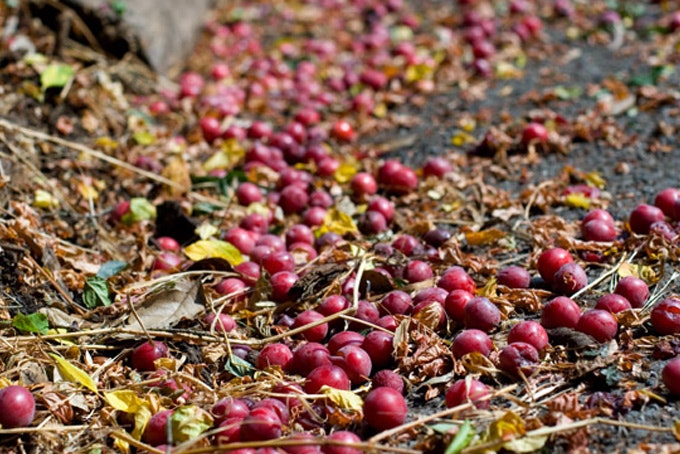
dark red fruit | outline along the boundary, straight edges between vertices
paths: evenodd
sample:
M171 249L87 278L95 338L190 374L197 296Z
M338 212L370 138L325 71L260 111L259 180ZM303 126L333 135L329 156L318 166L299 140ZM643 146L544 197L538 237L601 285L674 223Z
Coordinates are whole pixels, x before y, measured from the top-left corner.
M301 332L300 335L310 342L319 342L325 339L329 328L327 323L322 323L316 326L311 327ZM302 327L313 323L324 318L322 314L314 310L306 310L296 316L292 328L294 329Z
M680 300L676 297L669 297L658 303L651 312L650 319L653 327L656 332L662 335L667 335L680 333Z
M476 285L474 281L462 267L454 266L445 271L437 283L437 286L443 288L449 292L459 289L464 290L472 294L474 294L476 290Z
M617 313L631 308L631 304L626 298L621 295L613 293L615 294L606 294L600 297L596 302L595 309L600 309L608 311L612 313Z
M581 225L581 233L585 241L608 242L613 241L617 238L618 233L614 225L598 219L594 219Z
M373 366L376 370L386 367L391 363L393 359L392 355L393 349L393 335L385 332L376 330L368 333L361 345L361 348L367 352L371 358Z
M461 358L465 355L472 352L478 352L488 357L493 348L493 344L489 336L485 332L475 329L468 329L462 331L455 337L451 348L453 353L456 358Z
M454 321L458 324L462 324L464 320L464 311L467 304L474 296L473 294L465 290L454 290L447 295L444 304L445 310L450 320Z
M543 124L539 123L532 122L527 124L522 132L521 143L524 145L528 145L534 143L543 143L547 142L548 138L548 130Z
M331 365L330 354L329 349L324 345L314 342L308 342L297 347L293 353L292 370L296 373L305 376L315 368L325 365Z
M273 343L265 346L260 352L257 358L256 365L258 369L265 369L271 366L280 366L283 371L289 371L292 365L293 353L287 345L280 343Z
M649 295L649 289L645 281L635 276L627 276L621 279L620 279L615 288L614 292L623 296L628 300L633 308L639 308L643 307Z
M478 400L489 395L489 390L487 386L480 381L475 379L468 380L466 379L460 379L453 383L447 390L445 396L445 400L447 408L452 408L470 402L475 403L474 407L481 409L485 409L489 407L489 400L479 401Z
M281 437L282 429L282 422L278 414L274 408L263 406L265 407L253 408L243 421L240 431L240 438L244 441L260 441L276 439Z
M304 388L305 392L309 394L318 394L323 386L327 386L341 390L350 390L350 381L345 371L340 367L333 365L327 365L318 367L311 371L307 376Z
M670 360L664 367L662 371L662 380L664 384L668 389L672 395L676 396L680 396L680 357L677 357Z
M467 329L478 329L485 332L489 332L494 329L500 324L501 316L500 310L487 297L474 297L465 305L464 312L464 324Z
M680 220L680 189L674 188L667 188L657 193L657 194L654 200L654 205L660 209L669 218L674 221Z
M372 386L373 388L382 387L386 386L394 389L403 395L404 387L404 381L401 375L389 369L383 369L374 374L371 380Z
M557 247L546 250L539 255L537 263L537 268L544 281L551 284L556 273L562 266L568 263L572 263L573 259L570 253L566 250L562 248Z
M580 265L572 262L564 265L554 274L552 281L552 287L558 292L567 295L571 295L584 288L588 283L586 273Z
M544 306L541 317L541 323L545 329L549 329L561 327L574 328L576 327L580 318L581 314L580 308L576 302L569 298L564 296L560 296L550 301Z
M591 309L582 314L576 327L576 329L591 336L601 343L607 342L611 340L616 336L618 329L618 324L616 318L608 311L597 309Z
M499 363L498 367L507 373L514 376L518 376L520 371L526 376L531 375L535 369L535 367L539 360L539 355L537 350L530 344L522 342L516 342L510 344L501 350L498 357Z
M338 431L328 436L328 440L339 442L338 446L331 444L322 446L321 450L323 454L362 454L363 450L347 446L343 444L357 443L361 443L361 438L357 435L348 431Z
M536 350L540 352L548 345L549 341L548 336L543 326L537 322L528 320L525 320L512 327L508 334L508 343L522 342L532 345Z
M388 387L379 387L372 390L365 399L363 407L364 421L371 427L376 430L381 431L387 430L403 424L406 420L408 409L405 399L399 392L392 388Z
M367 381L371 373L372 367L372 362L370 357L367 352L357 345L345 345L339 349L331 359L334 365L342 368L345 372L353 385L361 384Z
M167 442L167 438L166 431L168 423L168 419L172 416L174 410L163 410L153 415L149 420L143 433L142 440L146 443L152 446L156 446L164 444Z
M658 207L646 204L640 204L630 213L629 220L629 224L631 229L634 233L643 235L649 233L651 225L656 222L664 220L664 212Z
M3 429L9 429L30 426L33 421L35 414L35 400L31 392L23 386L15 385L11 385L0 389L0 424Z
M510 288L529 288L531 281L531 276L527 270L519 266L508 266L497 273L497 284L506 286Z
M157 369L154 362L158 359L170 356L169 355L169 351L167 347L164 343L157 341L152 341L150 342L146 342L140 345L133 350L130 356L131 358L131 364L133 368L139 371L153 371Z

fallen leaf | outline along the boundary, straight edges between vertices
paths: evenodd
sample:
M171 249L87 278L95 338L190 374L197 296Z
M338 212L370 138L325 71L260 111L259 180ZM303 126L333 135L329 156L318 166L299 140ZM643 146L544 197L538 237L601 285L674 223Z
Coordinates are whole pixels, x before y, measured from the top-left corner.
M58 355L50 353L49 355L55 360L58 371L63 378L72 383L79 384L96 393L98 393L97 385L93 379L84 371L71 363L62 357Z
M363 401L361 397L352 391L348 390L342 390L323 385L321 388L321 393L327 396L330 400L341 408L361 412L363 407Z
M193 261L197 261L209 258L221 258L227 261L230 265L235 266L243 262L243 258L239 250L229 242L212 238L213 239L201 240L191 244L184 249L185 254Z
M146 329L164 329L172 326L181 320L195 318L205 310L203 290L201 283L184 278L179 278L152 295L137 308L137 315ZM131 330L141 330L140 322L136 318L132 318L130 322L125 328Z

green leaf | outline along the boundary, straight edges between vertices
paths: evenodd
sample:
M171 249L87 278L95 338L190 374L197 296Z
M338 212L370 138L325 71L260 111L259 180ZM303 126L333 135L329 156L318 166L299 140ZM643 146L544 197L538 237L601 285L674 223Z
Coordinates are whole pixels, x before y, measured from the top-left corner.
M133 138L137 144L142 145L151 145L156 142L156 137L152 133L148 131L138 131L133 134Z
M88 277L85 282L83 294L83 301L88 308L92 309L99 306L107 306L111 305L111 301L109 297L109 289L106 281L104 278L97 276Z
M12 326L21 331L35 333L46 334L49 329L49 324L46 314L34 313L26 315L20 313L15 315L12 321Z
M227 359L225 363L225 370L238 377L242 377L250 375L253 370L252 365L248 362L235 355L231 355Z
M631 78L629 84L633 86L642 86L657 85L661 80L666 78L673 74L675 69L673 65L657 65L650 68L648 72L636 75Z
M219 205L208 202L199 202L194 204L192 208L192 215L205 215L213 213L224 209L224 207Z
M123 261L114 260L103 263L96 275L98 277L103 279L107 279L117 274L126 268L127 268L128 264Z
M51 64L44 69L40 76L41 86L44 91L53 87L64 87L71 79L75 73L74 69L70 65L64 64Z
M476 435L471 423L468 419L463 424L459 429L457 434L447 448L444 454L457 454L467 447L475 436Z
M180 443L197 438L213 425L213 420L208 412L195 405L187 405L175 409L170 418L170 423L173 437L173 441Z
M429 428L441 434L445 434L450 432L454 429L460 428L460 424L442 422L440 423L434 424L429 426Z
M142 221L155 219L156 215L156 209L154 205L146 199L141 197L130 199L130 209L121 219L124 224L129 225Z

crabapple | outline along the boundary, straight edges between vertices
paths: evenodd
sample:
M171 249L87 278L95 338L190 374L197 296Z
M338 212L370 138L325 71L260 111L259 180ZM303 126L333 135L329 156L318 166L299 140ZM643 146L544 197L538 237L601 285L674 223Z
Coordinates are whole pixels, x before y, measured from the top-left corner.
M382 431L390 429L403 424L406 420L408 409L406 402L401 393L394 389L389 387L379 387L370 391L364 401L363 407L364 421L371 427L376 430Z
M17 385L11 385L0 389L0 424L3 429L9 429L30 426L33 421L35 414L35 400L31 392L23 386Z
M489 407L489 400L479 401L478 400L489 395L489 390L487 386L479 380L473 379L471 380L461 379L454 382L447 390L445 394L445 400L447 408L452 408L466 403L467 402L473 402L475 407L481 409L485 409Z

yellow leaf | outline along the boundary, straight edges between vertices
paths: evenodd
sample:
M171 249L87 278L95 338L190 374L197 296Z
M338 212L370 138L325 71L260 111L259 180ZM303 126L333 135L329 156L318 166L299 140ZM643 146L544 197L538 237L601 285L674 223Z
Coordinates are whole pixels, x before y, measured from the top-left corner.
M348 390L341 390L325 385L321 387L321 393L327 396L330 400L341 408L361 412L363 407L363 402L362 398L353 392Z
M185 160L180 157L176 157L163 169L162 176L176 183L178 186L167 187L169 192L172 196L178 196L191 190L191 180L189 168Z
M134 413L135 426L131 434L136 440L140 440L152 415L151 410L149 406L144 406Z
M144 406L148 406L148 402L140 398L134 390L116 390L109 392L105 392L104 397L108 404L115 409L127 413L134 413L138 411Z
M495 277L491 277L483 287L477 289L476 293L478 296L491 297L497 296L497 281Z
M217 169L230 169L245 156L245 149L240 145L236 139L230 139L223 142L219 151L215 153L203 163L203 169L207 172Z
M507 233L497 228L492 228L484 230L477 232L472 232L466 233L466 240L468 244L472 246L489 245L505 237Z
M457 131L451 138L451 144L459 147L471 143L475 142L476 139L468 133L464 131Z
M348 233L354 233L358 231L355 223L349 215L335 208L330 208L327 212L322 225L315 231L315 235L319 237L325 233L330 232L336 233L342 236Z
M98 392L96 384L92 378L83 370L73 365L65 359L55 354L49 354L55 360L59 374L65 379L73 383L79 384L98 394Z
M407 67L404 78L407 83L416 82L427 78L431 76L434 71L434 68L427 64L414 64Z
M375 117L379 118L383 118L387 115L388 109L386 104L382 102L376 105L372 113Z
M96 138L95 143L96 145L106 150L112 150L118 147L119 143L115 140L110 137L103 136L105 137Z
M35 191L34 198L33 206L46 209L53 208L57 208L59 205L59 200L49 192L39 189Z
M215 239L210 239L206 240L199 240L186 247L184 252L191 260L196 261L208 258L221 258L229 262L233 267L243 262L243 258L239 250L229 242Z
M195 232L202 240L206 240L211 238L217 235L220 231L218 228L211 224L204 222L200 226L196 228Z
M642 279L649 284L654 283L658 280L656 273L651 266L634 264L626 262L621 264L617 271L617 273L621 278L629 276L633 276Z
M572 208L578 208L589 209L591 202L590 198L581 193L571 193L566 196L564 203L568 206Z
M496 76L500 79L514 79L518 78L522 76L522 71L520 70L510 63L506 62L501 62L495 67L495 72Z
M84 199L88 200L97 201L99 197L99 193L95 187L91 184L85 181L79 181L77 184L77 189L79 193Z
M676 440L680 441L680 420L676 421L675 420L673 427L673 433L676 439Z
M596 171L586 173L585 177L585 181L590 185L602 189L606 186L606 180L602 177L600 173Z
M342 162L338 168L334 173L334 177L337 182L342 184L350 181L353 176L357 173L357 163L350 160Z
M515 453L530 453L534 452L539 451L543 448L549 436L528 436L509 441L503 444L503 448Z
M499 419L493 422L490 426L487 433L488 437L488 440L494 440L509 441L522 436L526 433L524 422L521 417L511 411L508 411Z

